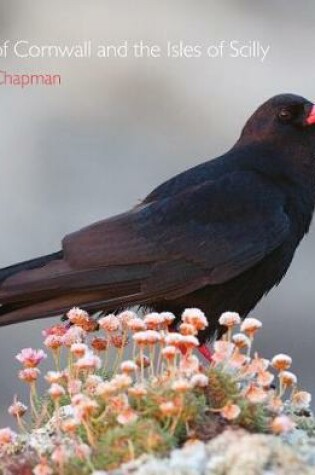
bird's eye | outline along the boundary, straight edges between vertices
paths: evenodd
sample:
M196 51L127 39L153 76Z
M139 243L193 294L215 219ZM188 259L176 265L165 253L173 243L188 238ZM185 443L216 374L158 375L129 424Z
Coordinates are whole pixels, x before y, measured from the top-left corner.
M283 122L288 122L293 118L293 114L290 110L286 109L281 109L278 115L279 119Z

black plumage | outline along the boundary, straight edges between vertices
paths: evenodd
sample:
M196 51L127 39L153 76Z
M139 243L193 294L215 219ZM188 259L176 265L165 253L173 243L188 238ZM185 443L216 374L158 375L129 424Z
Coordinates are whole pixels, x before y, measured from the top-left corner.
M174 311L178 315L186 307L200 307L209 318L209 327L204 335L205 340L216 331L218 315L227 310L238 311L244 318L266 292L278 284L287 271L299 243L309 229L315 201L315 109L312 103L299 96L287 94L274 97L261 106L247 122L238 141L232 149L222 156L202 164L176 176L158 187L137 206L128 212L91 225L64 238L62 251L0 270L0 325L59 314L75 304L92 312L136 305L148 306L154 309Z

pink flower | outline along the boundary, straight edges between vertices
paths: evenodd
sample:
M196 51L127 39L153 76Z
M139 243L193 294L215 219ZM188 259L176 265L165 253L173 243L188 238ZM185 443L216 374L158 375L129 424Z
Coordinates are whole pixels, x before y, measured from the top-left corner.
M199 368L199 362L198 358L194 355L188 354L181 359L179 366L180 371L185 375L189 376L196 372L198 372Z
M70 348L70 352L76 356L78 358L80 358L84 356L88 350L88 346L86 344L82 343L73 343Z
M279 374L279 378L284 387L289 387L297 384L297 378L295 374L289 371L281 371Z
M128 324L137 317L136 313L132 311L127 310L122 312L116 317L120 320L120 321L123 328L128 328Z
M38 366L43 359L47 358L47 356L44 352L43 350L35 350L31 348L23 348L20 353L16 355L16 359L26 367L31 368Z
M274 376L271 372L264 370L263 371L259 371L257 377L257 382L259 386L265 387L269 387L272 382L274 378Z
M196 308L189 308L184 311L181 318L184 323L189 323L195 326L195 327L199 332L199 330L203 330L208 326L208 322L206 318L204 313L200 310Z
M256 384L251 383L247 389L245 393L245 397L251 402L255 404L261 403L265 401L266 400L268 395L266 391L260 387L255 385Z
M270 362L268 359L263 358L259 357L257 353L256 353L254 357L248 365L247 369L246 370L247 374L253 373L252 374L258 373L262 371L266 371L268 369Z
M18 375L20 380L27 383L32 383L36 381L37 380L40 373L40 372L38 368L26 368L22 370L21 370Z
M62 429L64 432L72 434L75 433L80 425L80 421L72 417L71 417L62 421Z
M181 344L183 340L183 335L182 335L179 333L174 332L169 334L165 337L165 344L174 346L178 348Z
M127 388L132 385L132 381L131 377L126 374L122 373L124 374L117 374L112 378L111 383L111 384L117 388L117 390L122 390Z
M125 425L134 422L138 419L138 415L137 414L132 408L128 407L128 408L122 410L120 414L117 417L117 422L118 422L123 425Z
M292 363L292 359L289 355L283 354L276 354L272 359L271 363L274 368L280 372L280 371L284 371L289 369Z
M89 314L85 311L79 308L75 307L73 307L67 314L67 316L70 322L74 324L79 326L86 325L86 323L88 323L90 319Z
M163 348L161 352L163 357L168 360L170 361L174 360L174 359L179 352L177 348L176 347L172 345L168 345Z
M10 444L15 442L17 435L16 433L12 431L9 427L5 427L7 428L0 429L0 447Z
M240 414L241 411L239 406L235 404L229 403L223 407L220 413L222 417L228 420L232 420L237 419Z
M188 349L194 348L198 346L199 346L199 341L195 336L191 335L183 335L182 338L181 342L181 346L183 346L187 348Z
M45 376L45 380L50 384L55 383L60 383L66 381L66 376L64 372L56 371L48 371Z
M118 390L117 386L110 381L104 381L97 386L96 390L96 394L106 400L106 399L110 397L118 391Z
M148 391L147 390L143 385L139 384L128 389L128 394L136 398L140 398L146 395Z
M74 409L74 414L76 419L80 421L89 417L97 410L99 406L98 405L96 401L82 394L77 394L72 397L72 398L71 402Z
M196 335L198 332L194 325L187 323L182 323L179 327L180 333L183 335Z
M68 458L68 456L64 447L60 446L56 447L51 456L52 461L59 465L63 465L66 462Z
M63 336L67 331L67 327L65 325L59 324L43 330L41 334L45 337L47 337L51 335L59 336Z
M305 391L295 391L292 397L292 402L296 409L307 409L309 406L311 402L312 397L311 394Z
M173 401L168 401L161 403L159 406L160 411L166 416L171 416L177 413L178 411Z
M161 312L161 314L160 314L163 319L163 321L166 326L170 326L174 321L175 319L175 315L173 313L169 312Z
M220 325L226 326L227 327L231 327L237 325L239 325L241 322L240 316L238 313L234 312L225 312L220 316L219 321Z
M134 341L139 345L153 345L159 341L161 340L161 334L158 332L154 330L147 330L145 331L138 332L133 335L133 337Z
M147 314L144 318L144 322L149 330L154 330L159 329L162 324L164 323L164 318L158 313L155 312Z
M232 340L236 347L237 347L240 349L244 348L248 348L251 344L250 339L244 334L242 333L238 333L233 335Z
M8 408L8 413L13 416L18 418L19 417L23 417L27 410L28 409L26 405L25 405L21 402L17 400L14 400L13 404Z
M65 395L65 391L63 387L57 383L53 383L49 389L48 392L50 395L52 399L57 400L64 395Z
M209 383L209 379L205 374L201 373L196 373L196 374L192 376L191 381L192 386L194 387L198 387L202 388L207 387Z
M44 345L48 348L54 351L54 350L58 350L63 344L63 336L51 334L46 337L44 341Z
M146 330L146 325L142 319L138 317L136 318L134 318L127 322L127 325L128 329L134 332L138 332Z
M241 367L248 361L248 357L244 355L240 352L238 348L237 347L228 361L229 366L235 369L237 369Z
M128 343L128 338L127 338L122 334L115 334L110 337L111 344L116 348L120 349L125 347Z
M119 330L120 326L120 321L115 315L111 314L110 314L99 319L98 322L99 326L105 331L110 332L114 332Z
M67 347L71 347L73 343L82 343L86 337L86 333L81 327L75 326L71 326L63 336L62 339L63 344Z
M187 379L181 378L176 380L172 383L171 389L174 391L179 392L185 392L192 388L192 384Z
M100 369L101 365L101 361L100 358L93 353L91 352L87 352L82 358L78 359L75 365L79 370L91 370Z
M92 340L91 345L91 347L96 351L100 353L106 351L107 348L109 343L105 338L96 337Z
M131 360L127 360L123 362L122 362L120 366L120 368L123 373L127 373L127 374L136 372L138 368L137 364L133 361Z
M272 430L275 434L279 434L289 432L293 430L295 426L294 422L288 417L285 415L280 415L275 418L272 422L271 426Z
M245 333L251 338L253 338L253 337L258 330L262 327L262 324L258 319L249 317L245 319L241 326L241 331Z
M271 412L280 414L279 413L282 411L284 405L280 397L274 394L272 398L269 401L267 405L268 408Z

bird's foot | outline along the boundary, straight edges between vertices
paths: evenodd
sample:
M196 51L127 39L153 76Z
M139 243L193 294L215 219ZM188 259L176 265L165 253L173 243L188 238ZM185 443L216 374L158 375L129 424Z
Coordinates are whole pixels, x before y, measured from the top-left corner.
M212 354L210 350L206 344L203 344L198 347L199 354L200 353L209 363L212 362Z

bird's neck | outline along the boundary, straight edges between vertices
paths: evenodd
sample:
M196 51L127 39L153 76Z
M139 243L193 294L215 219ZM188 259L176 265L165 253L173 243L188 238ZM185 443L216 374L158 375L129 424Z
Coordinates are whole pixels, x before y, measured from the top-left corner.
M286 211L296 224L296 230L301 239L304 234L308 232L311 222L314 210L315 200L315 159L313 151L304 149L297 151L297 155L293 158L289 149L282 147L278 149L273 144L269 146L265 142L264 146L254 143L244 147L244 167L256 172L266 180L270 182L276 187L282 190L286 198L287 207ZM238 143L236 147L238 157L242 144ZM304 157L304 160L296 160L300 157Z
M280 143L279 144L264 142L263 143L255 141L244 145L242 141L238 141L231 151L235 151L237 156L242 156L242 166L251 170L255 171L276 183L280 186L289 187L293 187L296 189L306 189L315 198L315 143L314 147L307 143L303 144L297 144L293 154L291 149L284 144Z

